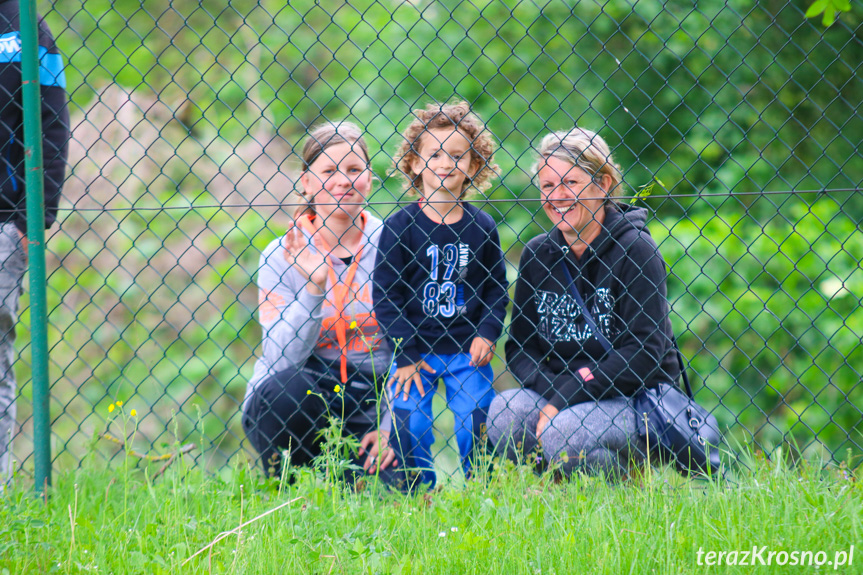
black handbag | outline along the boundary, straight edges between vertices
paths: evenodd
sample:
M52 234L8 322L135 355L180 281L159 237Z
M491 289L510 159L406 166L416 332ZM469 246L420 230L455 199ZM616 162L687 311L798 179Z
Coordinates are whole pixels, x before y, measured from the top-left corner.
M633 406L639 416L638 427L640 435L646 438L650 447L655 446L660 455L660 459L666 462L673 462L678 471L684 474L698 473L715 476L720 475L720 448L721 436L716 418L695 402L692 397L686 373L679 358L688 395L683 394L676 386L662 383L656 388L642 388L633 397Z
M721 440L718 423L715 417L695 402L683 360L676 342L672 336L687 394L683 394L677 386L663 383L656 388L641 388L631 399L638 418L637 426L639 435L645 439L653 453L658 453L662 462L673 462L678 471L686 475L694 473L718 475L720 471L719 447ZM569 288L588 326L607 352L612 349L612 345L599 329L578 290L566 262L567 252L565 248L562 265Z

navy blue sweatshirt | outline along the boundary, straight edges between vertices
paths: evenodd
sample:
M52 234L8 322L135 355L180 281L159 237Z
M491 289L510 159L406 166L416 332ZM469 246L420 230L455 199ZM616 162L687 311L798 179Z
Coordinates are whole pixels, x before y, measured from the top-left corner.
M509 369L524 387L532 388L559 409L578 403L621 395L630 396L641 388L676 382L680 374L666 299L666 265L646 227L646 210L609 202L602 230L579 259L563 247L568 245L557 228L528 242L522 254L515 292L510 336L505 349ZM608 353L589 328L569 290L562 264L565 257L576 286L596 324L613 346Z
M419 203L414 203L387 218L380 238L373 281L373 296L375 317L393 346L399 338L396 360L399 367L415 364L427 353L448 354L468 352L474 337L481 336L493 342L501 335L508 301L505 263L494 219L467 203L461 203L464 210L462 220L452 224L438 224L422 213Z
M19 4L16 0L0 1L0 163L0 222L12 221L21 232L26 232L26 195L24 187L25 178L21 64L21 40L19 24ZM55 220L65 173L69 134L69 116L66 104L65 79L63 63L48 26L40 17L38 21L39 69L42 112L45 211L45 228L50 227Z

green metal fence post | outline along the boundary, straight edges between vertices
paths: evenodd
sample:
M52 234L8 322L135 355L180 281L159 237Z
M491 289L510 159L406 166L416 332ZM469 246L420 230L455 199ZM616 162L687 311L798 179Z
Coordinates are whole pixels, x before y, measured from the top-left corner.
M22 46L22 89L26 176L25 180L29 255L29 282L31 329L31 356L33 395L35 486L38 492L45 491L51 482L51 472L47 319L44 213L44 194L40 83L39 72L36 0L20 0L20 30Z

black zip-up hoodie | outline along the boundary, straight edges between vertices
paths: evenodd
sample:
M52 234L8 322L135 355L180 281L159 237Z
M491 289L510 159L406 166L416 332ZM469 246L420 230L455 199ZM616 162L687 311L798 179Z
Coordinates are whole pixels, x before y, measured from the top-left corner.
M11 1L0 1L0 222L12 221L21 232L27 231L25 180L21 61L21 42L19 22L19 2ZM46 230L55 222L65 172L69 135L69 117L66 101L64 66L48 26L40 16L38 20L39 70L41 94L41 112L43 136L45 223Z
M524 387L532 388L557 408L619 395L631 396L643 386L655 388L660 382L675 383L680 375L666 297L666 265L646 227L646 210L609 201L602 230L579 259L569 250L562 233L558 228L530 240L522 253L514 300L513 316L506 348L508 367ZM578 290L600 330L613 345L609 353L591 331L570 291L562 265L564 256Z

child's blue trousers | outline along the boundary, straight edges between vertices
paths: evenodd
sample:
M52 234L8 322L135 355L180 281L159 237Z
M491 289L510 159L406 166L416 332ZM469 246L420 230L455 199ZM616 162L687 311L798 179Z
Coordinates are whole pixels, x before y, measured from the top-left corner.
M405 468L421 470L420 481L434 486L436 480L431 449L434 442L432 403L439 379L443 379L448 406L454 415L455 421L454 429L464 472L469 477L474 446L478 444L491 402L495 395L493 388L493 370L489 364L480 368L470 365L471 357L466 353L453 354L427 354L422 358L436 373L432 374L420 369L426 394L421 397L418 389L412 387L407 400L403 400L403 392L392 400L393 416L393 436L391 444L400 456L400 461Z

